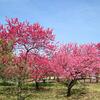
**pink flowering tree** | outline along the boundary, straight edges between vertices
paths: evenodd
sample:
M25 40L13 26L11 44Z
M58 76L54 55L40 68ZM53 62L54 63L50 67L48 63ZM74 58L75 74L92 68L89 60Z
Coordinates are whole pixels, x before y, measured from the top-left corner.
M42 56L42 57L38 55L34 54L29 54L28 57L29 55L30 59L28 59L28 61L30 68L29 66L30 73L30 77L35 81L36 85L36 89L39 89L39 84L38 84L40 80L44 80L43 79L48 77L49 73L52 71L50 65L50 59L46 57Z
M93 69L98 69L100 66L100 58L98 56L98 51L94 44L76 45L78 44L68 44L66 45L61 46L55 54L53 58L53 62L55 62L54 65L55 73L60 77L64 78L64 79L68 80L68 90L67 95L70 96L71 94L71 89L77 81L79 79L84 77L82 76L88 76L93 75L98 71Z
M21 87L20 83L21 84L23 84L24 79L26 79L28 74L27 73L29 67L28 64L29 58L28 54L36 54L38 56L43 56L50 57L54 49L54 45L53 44L55 36L53 34L51 29L47 28L48 29L43 28L40 24L36 23L34 24L30 24L30 23L26 21L22 22L19 21L18 18L16 18L8 19L7 17L6 22L8 22L4 25L0 25L0 44L3 40L4 45L1 45L0 50L4 49L2 48L6 49L7 46L5 44L9 42L10 42L10 45L6 44L11 47L10 48L10 49L13 55L12 62L12 67L6 68L8 69L4 71L12 72L11 69L12 71L15 67L16 71L14 71L18 74L19 72L18 79L18 86ZM3 61L7 63L6 56L3 60ZM21 100L21 94L18 99L19 100ZM41 63L43 63L42 60ZM7 49L6 51L8 51ZM36 61L35 63L37 63ZM6 47L3 47L4 46Z
M100 66L97 67L93 69L96 71L96 81L98 84L99 80L100 70ZM95 45L98 51L98 57L100 57L100 43L98 43Z

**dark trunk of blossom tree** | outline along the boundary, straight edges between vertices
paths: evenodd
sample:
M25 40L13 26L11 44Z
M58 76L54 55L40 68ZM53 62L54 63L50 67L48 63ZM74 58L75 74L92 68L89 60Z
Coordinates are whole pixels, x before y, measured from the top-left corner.
M99 81L99 76L100 75L96 74L96 83L100 82Z
M68 87L67 91L67 95L68 97L71 96L71 91L72 87L76 84L77 80L69 80L68 83L67 87Z
M60 80L58 76L57 78L57 82L60 82Z
M35 81L35 86L36 90L39 90L39 82L37 81Z
M55 75L54 77L54 81L56 79Z
M51 76L49 76L49 80L51 80Z
M92 83L92 78L90 78L90 83Z
M84 81L85 84L85 78L83 79Z
M46 82L46 80L44 78L43 81L44 85Z

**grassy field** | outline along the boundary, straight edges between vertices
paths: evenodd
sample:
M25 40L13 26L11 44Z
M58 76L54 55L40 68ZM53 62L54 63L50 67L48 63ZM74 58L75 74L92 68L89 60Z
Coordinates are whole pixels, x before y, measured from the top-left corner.
M25 85L23 91L24 91L24 95L28 95L29 96L25 99L28 100L100 100L100 83L92 83L94 84L90 83L92 84L88 83L82 84L78 83L77 85L73 87L72 92L72 93L71 97L67 97L66 94L67 88L63 85L65 84L57 83L49 83L43 84L42 82L40 89L41 90L36 91L33 84L31 84ZM12 85L12 87L10 86L3 86L1 83L0 85L0 100L16 100L16 89L15 85Z

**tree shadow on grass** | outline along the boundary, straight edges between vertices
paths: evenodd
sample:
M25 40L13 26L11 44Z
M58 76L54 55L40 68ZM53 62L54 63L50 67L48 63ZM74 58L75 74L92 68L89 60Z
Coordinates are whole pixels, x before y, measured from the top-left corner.
M50 86L51 87L55 84L51 83L40 83L39 86L39 90L36 90L35 87L35 83L30 83L32 84L24 84L22 88L23 97L27 98L28 97L29 97L34 94L38 94L45 93L49 92L51 90ZM18 90L16 86L17 85L11 85L7 84L5 87L5 84L2 83L1 87L0 85L0 95L5 96L9 98L9 97L14 96L15 97L17 95L18 91L16 90Z
M35 85L37 84L33 83L29 84L24 84L22 88L22 89L28 91L26 90L34 91L45 91L51 89L49 88L55 85L53 83L49 83L45 82L47 83L39 83L39 88L40 89L36 90Z
M9 82L5 81L1 81L3 82L0 82L0 86L14 86L16 84Z

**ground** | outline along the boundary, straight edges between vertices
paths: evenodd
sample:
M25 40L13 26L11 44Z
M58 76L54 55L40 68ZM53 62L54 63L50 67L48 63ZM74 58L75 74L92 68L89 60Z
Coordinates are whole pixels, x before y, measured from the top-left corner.
M71 97L67 97L66 95L67 89L65 85L64 84L55 82L56 83L51 83L39 84L41 85L40 90L37 91L36 89L35 91L34 84L28 84L28 85L26 84L23 89L24 93L24 95L28 95L26 99L27 100L100 100L100 83L84 83L86 84L78 82L73 88L72 90L72 94ZM15 97L16 91L15 85L10 86L8 83L9 86L5 85L4 87L1 83L0 86L0 100L16 100L16 95Z

